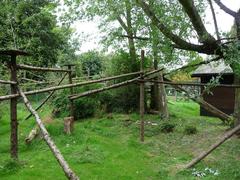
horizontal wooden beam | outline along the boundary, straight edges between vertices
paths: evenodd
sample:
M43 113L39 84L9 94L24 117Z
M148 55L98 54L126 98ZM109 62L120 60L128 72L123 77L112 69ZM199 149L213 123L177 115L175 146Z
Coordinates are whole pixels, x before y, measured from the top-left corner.
M82 97L88 96L94 94L95 94L108 90L112 89L117 88L128 85L129 84L136 82L136 80L140 79L139 78L136 78L129 80L119 83L109 86L93 90L88 91L83 93L69 96L69 99L72 100L78 99Z
M141 73L139 72L136 72L132 73L124 74L120 75L111 77L95 80L88 81L77 83L64 85L60 86L56 86L48 88L37 90L32 91L24 92L24 94L29 95L31 95L43 93L52 91L75 87L86 85L93 84L106 81L112 80L120 78L127 77L133 75L137 75ZM19 94L11 94L13 95L0 96L0 101L11 99L17 97L19 97ZM154 73L154 72L155 71L147 73L150 75Z
M11 81L0 80L0 84L10 84L14 85L18 83Z
M211 86L211 84L205 83L193 83L177 82L173 82L163 81L159 81L147 79L143 80L137 80L140 82L149 82L163 84L173 85L188 86L196 86L200 87ZM240 85L236 85L224 84L217 84L213 86L215 87L219 87L234 88L240 88Z
M16 66L18 67L16 68L23 70L36 71L40 71L55 72L70 72L70 70L62 69L54 68L50 68L38 67L26 65L20 64Z
M88 96L94 94L95 94L108 90L117 88L128 85L137 81L140 80L141 77L139 75L139 77L132 79L119 83L115 84L105 87L93 90L88 91L80 94L77 94L69 96L69 99L72 100L78 99L82 97ZM145 75L142 76L145 77L146 77L153 74L163 70L164 69L159 69L161 70L156 70L145 74Z

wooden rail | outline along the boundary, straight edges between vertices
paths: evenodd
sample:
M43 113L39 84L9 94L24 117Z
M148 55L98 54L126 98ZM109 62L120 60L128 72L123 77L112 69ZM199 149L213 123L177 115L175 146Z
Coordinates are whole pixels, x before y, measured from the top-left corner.
M133 72L135 73L131 73L115 76L106 78L95 80L88 81L77 83L69 84L60 86L56 86L48 88L37 90L32 91L24 92L24 94L29 95L31 95L43 93L55 90L59 90L68 88L77 87L85 85L87 85L102 82L116 79L124 77L127 77L133 75L137 75L141 73L139 72ZM21 96L18 94L12 94L10 95L2 96L0 97L0 101L7 100ZM154 72L149 72L149 75L156 73L156 72L152 71Z
M179 82L175 82L163 81L159 81L148 79L144 79L146 80L137 80L140 82L150 82L154 83L167 84L172 85L187 86L197 86L202 87L209 86L212 84L204 83L193 83ZM234 88L240 88L240 85L236 85L222 84L217 84L213 86L215 87L219 87Z
M36 67L28 65L19 64L18 66L17 64L17 68L23 70L38 71L42 71L57 72L69 72L70 70L63 69L53 68Z
M132 79L119 83L109 86L93 90L88 91L80 94L77 94L69 96L70 101L71 100L73 100L83 97L88 96L94 94L95 94L108 90L124 86L135 82L139 80L140 80L141 76L138 77L133 79ZM145 74L144 76L143 74L143 77L147 77L148 76L156 73L163 70L164 69L159 69L161 70L156 70Z
M16 82L12 81L10 81L0 80L0 84L9 84L13 85L18 84Z

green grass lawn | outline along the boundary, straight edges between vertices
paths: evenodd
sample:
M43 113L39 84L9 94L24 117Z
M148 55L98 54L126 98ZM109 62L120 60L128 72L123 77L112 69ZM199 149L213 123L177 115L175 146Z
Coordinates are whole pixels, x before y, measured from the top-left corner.
M105 179L121 180L142 179L146 180L159 179L200 179L192 174L195 172L204 172L206 175L201 179L240 179L240 146L239 139L235 137L225 143L195 167L195 169L180 171L179 167L188 162L195 156L215 142L217 136L225 131L227 127L222 125L220 120L215 118L199 117L199 105L189 102L175 102L169 105L171 115L170 122L176 125L174 132L170 133L162 133L160 128L164 122L156 115L146 115L145 120L154 123L146 125L145 140L144 144L139 142L139 114L113 114L113 116L105 115L101 117L76 122L74 134L66 136L63 132L63 119L54 119L52 123L48 124L47 128L62 153L72 168L81 179ZM35 124L34 119L24 121L24 118L28 113L22 104L19 105L19 156L20 162L17 163L10 160L9 151L9 110L7 105L0 104L0 180L51 180L66 179L60 167L43 140L37 139L30 145L25 145L24 140L26 136ZM194 126L198 130L197 134L191 135L187 135L183 132L186 126ZM52 108L46 107L40 114L43 119L47 118L50 114ZM219 172L215 175L204 168L210 168L215 172Z

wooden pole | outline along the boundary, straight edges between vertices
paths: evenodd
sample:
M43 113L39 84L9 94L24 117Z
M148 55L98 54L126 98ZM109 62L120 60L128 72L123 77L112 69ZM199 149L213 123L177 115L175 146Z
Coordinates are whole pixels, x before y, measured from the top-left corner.
M11 143L11 157L14 159L18 159L18 130L17 113L17 97L13 98L12 98L10 102L10 111L11 124L10 122L11 128L11 135L10 139ZM16 55L12 54L14 55L11 55L11 62L9 62L9 66L11 74L11 81L16 82L17 82L17 68L16 59ZM11 94L16 94L17 92L17 85L15 84L11 84Z
M10 81L0 80L0 84L9 84L14 85L18 83L11 81Z
M194 97L190 95L192 94L186 90L178 85L170 84L172 87L183 92L185 92L185 94L187 97L200 105L205 109L215 115L223 121L223 123L229 122L231 121L231 117L225 113L215 107L202 99L203 98L198 97ZM172 81L170 79L169 81L166 77L165 79L170 82Z
M124 81L120 83L115 84L105 87L101 88L88 91L80 94L76 94L72 96L69 96L69 99L72 100L78 99L82 97L88 96L94 94L95 94L108 90L112 89L117 88L128 85L129 84L136 82L136 80L140 79L139 78L135 78L133 79L129 79L131 80Z
M141 142L144 142L144 82L141 82L140 85L140 138ZM145 53L143 49L141 52L141 53L140 72L141 70L140 79L143 80L144 80L144 63Z
M207 156L213 151L227 140L232 137L232 136L240 131L240 124L231 130L222 135L217 141L216 143L215 143L211 146L210 147L207 151L202 152L199 156L195 158L189 163L184 167L186 168L190 168L197 164L199 162Z
M23 70L38 71L42 71L57 72L68 72L70 71L65 69L51 68L37 67L26 65L21 64L16 66L18 67L16 68Z
M74 114L75 114L74 111L74 104L73 100L70 99L70 116L73 117L73 121L77 119L75 117ZM68 71L69 77L69 84L73 84L72 75L72 66L75 66L73 65L67 65L69 72ZM73 95L74 94L73 87L71 87L70 90L70 94Z
M32 91L24 92L25 95L32 95L37 94L44 93L55 90L67 89L68 88L81 86L86 85L93 84L106 81L112 80L116 79L140 74L140 72L136 72L132 73L124 74L121 75L110 77L100 79L96 80L87 81L78 83L64 85L60 86L56 86L48 88L37 90ZM12 95L0 96L0 101L7 100L13 98L19 97L21 95L17 94L10 94ZM146 74L147 75L151 75L156 73L160 71L161 70L155 70L157 71L152 71Z
M41 108L42 108L43 105L52 97L55 92L56 91L52 91L46 98L46 99L34 110L37 111ZM58 85L60 85L63 81L65 78L67 74L68 73L66 73L59 82ZM29 119L32 115L33 114L29 114L25 119L25 120Z
M193 86L202 87L211 86L211 84L205 83L192 83L180 82L176 82L162 81L158 81L149 79L145 79L144 82L149 82L163 84L173 85L186 86ZM214 86L214 87L218 87L233 88L240 88L240 85L236 85L232 84L234 85L224 84L217 84L215 85ZM140 80L138 81L142 81L144 80Z
M76 94L68 97L73 100L83 97L88 96L94 94L95 94L108 90L121 87L135 82L140 79L140 75L139 77L125 81L124 81L120 83L114 84L110 86L105 87L98 89L91 90L80 94ZM143 77L147 77L148 76L156 73L164 69L159 69L161 70L154 70L156 71L149 72L143 75Z
M79 178L70 168L68 164L65 160L61 153L50 136L41 119L38 114L33 108L26 96L21 90L18 86L18 91L21 97L22 97L25 104L29 111L33 114L38 125L43 136L43 138L46 142L53 154L62 168L67 178L71 180L79 180Z

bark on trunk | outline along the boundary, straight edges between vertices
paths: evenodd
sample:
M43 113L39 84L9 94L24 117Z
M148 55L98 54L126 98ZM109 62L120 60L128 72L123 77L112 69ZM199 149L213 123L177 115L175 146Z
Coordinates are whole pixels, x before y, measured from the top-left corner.
M33 114L38 125L43 136L43 138L46 142L53 154L62 168L67 178L71 180L79 180L78 176L71 170L68 164L65 160L61 153L57 147L54 142L51 138L48 132L38 114L33 108L26 96L21 90L18 86L18 91L21 97L22 97L25 104L29 111Z
M160 94L160 113L161 117L165 119L169 119L169 116L168 107L166 93L164 84L159 84ZM163 81L163 74L164 73L160 72L159 80L162 81Z

